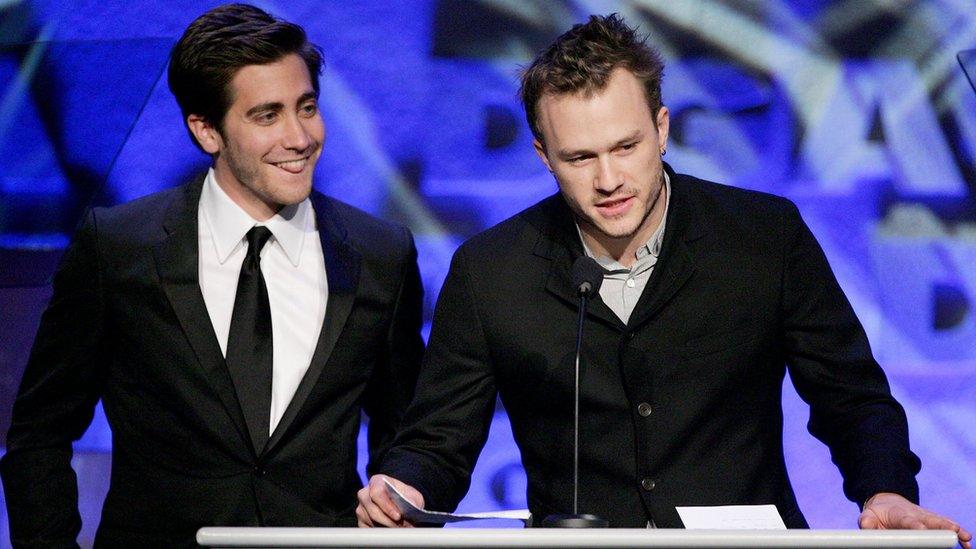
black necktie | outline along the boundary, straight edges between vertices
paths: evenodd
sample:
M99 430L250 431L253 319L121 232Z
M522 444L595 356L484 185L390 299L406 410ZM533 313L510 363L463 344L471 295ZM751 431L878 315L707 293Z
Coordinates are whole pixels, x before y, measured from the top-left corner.
M228 338L226 360L256 453L260 454L269 436L270 410L272 390L273 357L272 336L272 322L267 288L260 266L260 252L273 233L265 226L255 226L249 230L246 236L248 247L240 272Z

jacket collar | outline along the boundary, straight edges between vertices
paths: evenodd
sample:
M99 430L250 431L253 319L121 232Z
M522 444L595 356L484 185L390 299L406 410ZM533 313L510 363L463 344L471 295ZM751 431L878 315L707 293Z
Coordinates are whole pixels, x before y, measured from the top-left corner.
M289 435L296 418L306 409L305 405L319 380L332 378L328 372L343 365L333 363L329 360L345 325L354 303L359 282L362 254L349 239L347 230L333 200L313 190L310 198L316 215L317 224L327 275L329 292L324 319L317 344L308 369L265 448L265 452L269 452L275 448Z
M198 206L204 179L203 174L181 188L175 198L170 204L163 219L164 238L155 246L154 256L161 285L204 374L220 400L243 442L251 448L251 441L233 383L213 328L199 284Z

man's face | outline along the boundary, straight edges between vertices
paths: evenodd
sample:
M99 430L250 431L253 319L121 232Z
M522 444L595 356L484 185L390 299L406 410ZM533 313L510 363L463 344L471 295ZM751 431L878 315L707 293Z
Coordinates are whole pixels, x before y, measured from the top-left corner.
M302 202L311 192L313 170L320 155L325 132L308 69L302 59L296 54L290 54L275 62L263 65L248 65L237 71L229 85L231 104L224 118L222 132L198 118L189 117L190 125L204 149L215 156L214 169L217 182L233 200L255 219L264 220L275 214L281 207Z
M537 153L556 178L561 192L574 212L589 246L596 245L596 252L601 253L634 249L649 240L664 214L662 151L666 145L669 125L667 108L661 107L655 119L652 115L641 83L629 70L619 68L614 70L605 88L585 98L582 94L544 95L538 103L538 124L545 141L535 143Z

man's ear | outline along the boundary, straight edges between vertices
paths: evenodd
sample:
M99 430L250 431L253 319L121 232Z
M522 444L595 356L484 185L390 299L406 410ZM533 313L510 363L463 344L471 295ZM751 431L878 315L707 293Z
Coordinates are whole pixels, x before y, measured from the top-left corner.
M659 142L659 149L664 152L667 148L667 143L669 132L669 111L667 107L662 105L658 111L656 119L656 125Z
M212 124L202 116L195 114L190 114L187 118L187 126L203 150L210 154L217 154L223 147L223 142L220 134Z
M538 139L533 140L533 145L536 153L549 171L552 173L553 169L551 165L547 156L544 144Z

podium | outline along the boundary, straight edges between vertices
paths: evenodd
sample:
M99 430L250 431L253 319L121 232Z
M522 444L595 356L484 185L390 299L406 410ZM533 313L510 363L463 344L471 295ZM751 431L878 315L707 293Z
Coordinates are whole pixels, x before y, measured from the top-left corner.
M653 529L598 529L576 530L541 529L427 529L281 528L206 527L199 530L196 539L201 546L226 548L281 547L364 548L368 547L431 548L666 548L863 548L956 548L957 538L955 532L939 530L711 530Z

